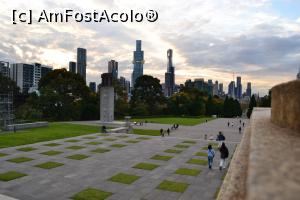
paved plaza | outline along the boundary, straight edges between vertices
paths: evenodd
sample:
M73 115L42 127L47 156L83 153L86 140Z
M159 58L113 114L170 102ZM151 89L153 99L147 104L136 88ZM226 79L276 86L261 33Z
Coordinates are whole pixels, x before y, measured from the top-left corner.
M239 120L234 118L234 127L227 127L228 119L217 119L206 123L194 126L180 126L178 130L171 132L171 136L157 137L123 134L119 133L106 135L99 133L15 147L0 150L0 175L9 172L18 172L17 178L6 181L0 181L0 194L23 200L56 200L69 199L80 192L90 188L108 192L108 199L134 199L139 200L143 199L152 200L184 199L188 200L197 199L214 199L215 193L222 183L223 177L226 171L219 171L218 166L220 153L217 153L214 162L213 169L209 170L206 164L206 148L209 143L218 144L204 140L204 134L216 136L219 130L224 133L231 156L242 135L238 133ZM136 128L151 129L166 128L170 125L149 124ZM173 187L164 187L164 183L172 183ZM128 178L125 181L124 176ZM177 187L181 186L179 191Z

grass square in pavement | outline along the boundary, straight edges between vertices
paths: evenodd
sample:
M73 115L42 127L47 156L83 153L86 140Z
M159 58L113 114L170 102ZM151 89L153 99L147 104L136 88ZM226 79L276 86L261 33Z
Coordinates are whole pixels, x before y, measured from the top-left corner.
M25 147L17 149L19 151L29 152L32 151L37 150L37 148L31 147Z
M76 160L82 160L88 158L89 156L81 154L73 154L75 155L68 156L65 158Z
M96 139L98 137L94 136L85 136L87 137L83 137L83 139Z
M178 144L173 147L180 148L189 148L191 146L183 144L182 144Z
M207 153L205 152L198 152L194 154L196 155L194 156L198 156L207 157Z
M157 189L169 191L174 192L182 193L188 188L189 184L180 182L176 182L165 180L161 182L156 188Z
M182 143L189 144L196 144L198 142L191 140L185 140L187 141L183 141Z
M146 170L153 170L160 166L161 165L158 165L150 163L139 163L134 166L132 167L134 168Z
M102 140L109 141L116 141L118 139L114 138L105 138Z
M209 144L213 146L211 147L215 150L217 150L219 145L218 143L209 143L208 145L201 148L201 150L208 150L208 146Z
M56 146L60 146L62 144L54 143L47 143L49 144L44 144L44 146L55 147Z
M71 199L76 200L104 200L112 195L114 193L112 193L105 191L97 189L92 188L88 188L78 193L71 197Z
M103 143L101 142L93 141L95 142L89 142L85 144L92 145L98 145Z
M174 149L168 149L163 152L170 153L178 154L182 153L182 150Z
M58 167L64 165L63 163L53 162L49 161L51 162L47 162L36 165L34 166L36 167L44 169L50 169Z
M171 159L172 157L173 159L173 156L169 156L159 155L157 154L152 157L151 158L151 159L158 160L167 161Z
M109 146L112 146L110 147L121 148L126 146L128 145L122 144L113 144Z
M208 163L208 161L207 160L197 159L191 159L186 162L186 163L190 164L203 165L207 165Z
M180 168L176 170L175 173L176 174L184 175L193 176L198 176L201 172L201 170L195 169L184 168Z
M48 151L40 153L41 154L51 156L57 155L62 153L64 152L51 150L49 151Z
M138 137L135 139L142 140L148 140L152 138L147 137Z
M73 143L80 142L80 140L74 139L68 139L70 140L65 140L65 142L68 142Z
M5 182L20 178L28 175L26 174L14 171L7 171L9 172L1 173L0 176L0 181L5 181Z
M111 151L110 149L100 148L98 148L93 150L90 152L97 153L103 153Z
M28 162L34 160L34 159L26 157L15 157L17 158L13 158L8 160L7 161L15 163L19 163Z
M112 177L108 179L109 181L121 183L126 184L130 184L134 182L140 178L140 176L133 175L129 174L121 173L119 173L117 174Z
M139 140L128 140L124 142L128 143L139 143L141 141Z
M0 152L0 157L3 157L8 155L9 154L1 153Z
M77 150L85 148L84 146L70 146L66 147L66 149Z
M122 138L128 138L130 136L124 135L120 135L115 137Z

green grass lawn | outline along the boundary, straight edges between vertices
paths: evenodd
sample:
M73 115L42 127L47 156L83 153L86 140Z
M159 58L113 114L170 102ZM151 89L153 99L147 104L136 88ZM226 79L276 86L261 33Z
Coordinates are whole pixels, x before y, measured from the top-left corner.
M54 143L47 143L49 144L44 144L44 146L55 147L56 146L60 146L62 144Z
M198 142L191 140L185 140L187 141L183 141L182 143L189 144L196 144Z
M57 155L62 153L64 152L51 150L49 151L48 151L40 153L41 154L51 156Z
M66 149L77 150L79 150L85 148L85 146L69 146L67 147L66 148Z
M98 145L103 143L101 142L93 141L95 142L89 142L85 144L92 145Z
M1 153L0 152L0 157L3 157L8 155L9 154Z
M186 163L190 164L203 165L207 165L208 163L208 161L207 160L197 159L191 159L186 162Z
M134 168L146 170L153 170L157 168L158 167L160 166L155 164L149 163L139 163L134 166L132 167Z
M39 164L34 166L37 167L44 169L50 169L58 167L64 165L63 163L53 162L46 162L44 163Z
M157 189L171 191L171 192L175 192L182 193L188 188L189 184L186 183L176 182L164 180L164 181L160 183L157 187Z
M121 148L126 146L128 145L122 144L113 144L109 146L112 146L110 147Z
M3 134L0 135L0 148L3 148L17 146L21 145L37 143L38 142L49 141L59 139L66 138L83 135L99 132L99 127L95 126L81 125L77 124L61 123L49 123L49 127L42 127L22 130L15 133L11 133Z
M90 152L97 153L103 153L111 151L110 149L100 148L98 148L93 150Z
M139 143L141 141L139 140L135 140L134 139L125 141L127 143Z
M178 144L173 147L179 148L183 148L183 149L191 147L188 145L182 144Z
M13 180L19 178L26 176L27 176L26 174L14 171L9 171L5 173L1 173L0 176L0 181L5 181L5 182Z
M206 121L204 120L211 120L214 118L208 117L155 117L151 118L134 118L130 121L135 122L145 122L146 119L148 123L152 123L167 124L175 124L191 126L203 123Z
M71 199L76 200L104 200L113 194L113 193L108 192L101 190L92 188L88 188L78 193L72 197L71 198Z
M81 154L73 154L75 155L68 156L65 158L76 160L82 160L88 158L89 156Z
M28 162L34 160L34 159L26 157L18 157L11 159L7 160L7 161L15 163L19 163Z
M172 149L168 149L163 152L170 153L178 154L182 153L182 150Z
M169 156L159 155L153 155L155 156L151 157L151 159L158 160L167 161L171 159L172 157L173 159L173 156Z
M194 154L196 155L194 156L198 156L207 157L208 156L206 152L198 152Z
M155 130L139 129L133 129L133 134L141 135L156 136L160 136L160 132L159 130Z
M133 175L129 174L122 173L118 173L118 174L114 176L107 180L109 180L109 181L121 183L126 184L130 184L134 182L140 178L140 176Z
M200 174L201 170L196 169L180 168L176 170L175 173L178 174L183 175L194 176L198 176Z
M26 147L17 149L19 151L29 152L32 151L37 150L37 148L31 147Z

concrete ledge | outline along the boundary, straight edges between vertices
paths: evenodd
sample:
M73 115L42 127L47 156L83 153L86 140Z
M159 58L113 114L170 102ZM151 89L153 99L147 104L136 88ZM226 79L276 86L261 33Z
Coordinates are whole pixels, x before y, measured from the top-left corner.
M250 125L245 132L242 140L234 156L230 167L220 191L218 199L227 200L237 199L256 200L294 200L299 199L300 193L300 136L296 131L273 124L270 119L271 114L271 110L267 108L255 108L251 117Z
M14 129L17 130L30 129L28 128L44 127L49 125L49 123L47 122L33 122L35 123L31 123L17 124L9 125L4 129L7 131L14 131Z
M271 121L276 124L282 127L287 127L296 130L299 134L300 132L300 80L297 80L281 84L276 86L271 89L272 93L272 108Z

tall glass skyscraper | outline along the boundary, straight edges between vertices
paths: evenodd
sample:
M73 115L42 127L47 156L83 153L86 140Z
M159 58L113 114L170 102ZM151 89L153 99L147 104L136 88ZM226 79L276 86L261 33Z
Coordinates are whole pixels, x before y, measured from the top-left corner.
M242 87L241 78L239 75L237 78L236 93L236 97L237 99L241 99L242 97Z
M175 72L174 74L175 69L173 65L172 60L173 53L172 49L169 49L167 52L168 64L167 68L167 72L165 74L165 88L164 90L165 96L170 97L174 93L175 85Z
M112 60L108 62L108 73L112 73L113 80L114 78L115 80L118 79L118 62L114 61L116 60Z
M86 79L86 49L82 48L77 48L77 73L81 75L84 79L85 81Z
M140 40L136 40L136 49L133 53L133 63L134 67L132 75L132 87L134 87L136 79L141 76L143 75L143 71L144 57L144 51L142 51L142 41Z

